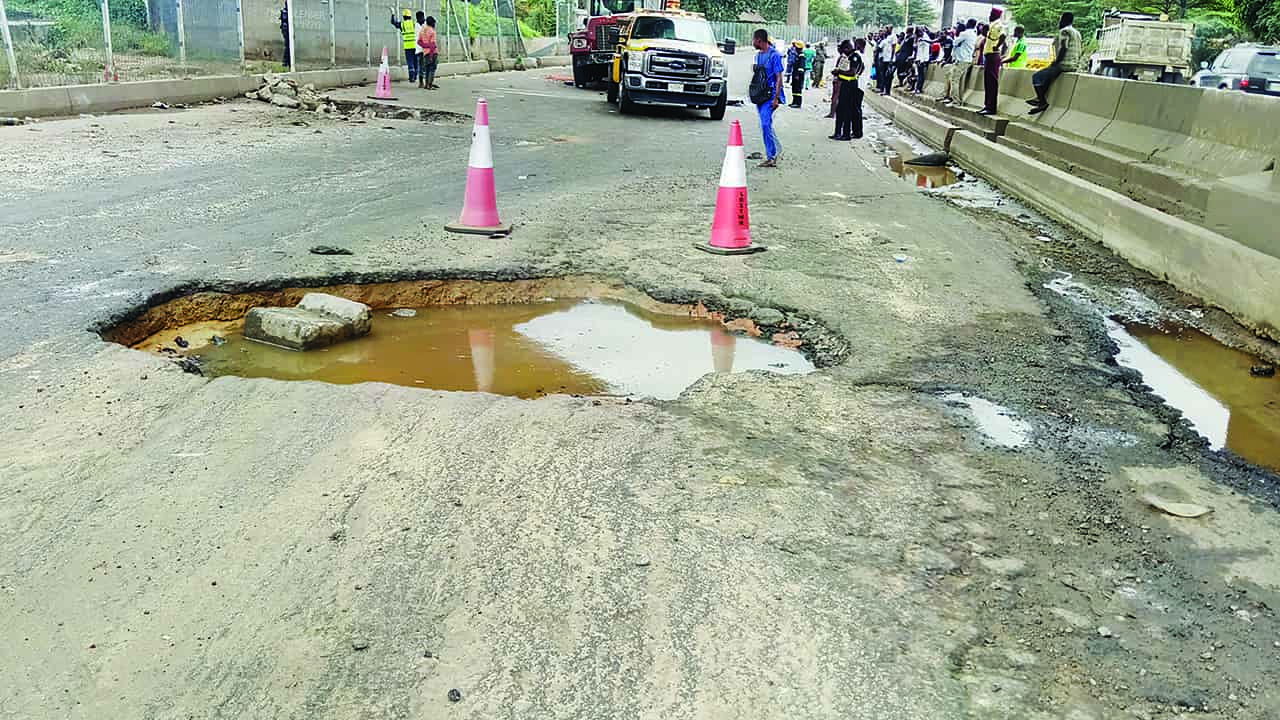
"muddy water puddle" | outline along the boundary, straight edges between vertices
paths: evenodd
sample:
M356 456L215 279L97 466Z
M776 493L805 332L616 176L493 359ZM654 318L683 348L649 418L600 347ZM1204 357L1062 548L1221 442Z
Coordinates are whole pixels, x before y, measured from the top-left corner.
M1222 345L1207 335L1185 327L1160 328L1134 324L1123 325L1110 319L1107 323L1108 334L1119 347L1117 363L1141 372L1144 382L1170 405L1180 410L1214 449L1226 448L1252 463L1280 471L1280 379L1252 376L1251 367L1267 363L1251 355Z
M953 170L946 166L936 166L914 165L909 162L920 156L906 143L892 139L888 144L893 151L885 160L885 165L901 178L912 183L918 188L927 189L943 187L956 183L959 179Z
M372 332L368 336L320 350L296 352L245 340L237 323L203 323L177 329L176 334L186 333L186 342L219 339L191 352L206 376L228 375L291 380L315 380L340 384L379 382L449 391L480 391L531 399L551 394L622 395L671 400L705 374L762 370L783 374L813 372L814 366L800 351L729 332L716 320L658 314L617 300L564 299L525 304L439 305L399 310L375 310Z

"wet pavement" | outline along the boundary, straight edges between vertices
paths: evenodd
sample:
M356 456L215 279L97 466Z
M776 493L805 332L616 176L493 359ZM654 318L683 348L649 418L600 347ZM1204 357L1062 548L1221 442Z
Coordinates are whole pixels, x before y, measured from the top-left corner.
M798 351L755 338L730 333L717 321L656 314L621 302L606 300L549 300L541 303L437 306L374 312L372 332L367 336L320 350L297 352L244 339L237 326L225 328L225 342L210 343L192 354L207 377L232 376L321 381L340 384L379 382L446 391L479 391L530 399L550 395L620 395L670 400L706 374L760 370L783 374L813 372L814 366ZM190 339L204 334L178 329L178 334Z

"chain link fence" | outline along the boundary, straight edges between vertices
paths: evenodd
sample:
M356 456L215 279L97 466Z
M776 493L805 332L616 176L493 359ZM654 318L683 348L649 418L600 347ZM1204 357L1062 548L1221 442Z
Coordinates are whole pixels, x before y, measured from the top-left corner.
M221 74L278 72L378 65L384 47L391 65L405 65L402 33L392 24L407 10L435 17L441 62L493 59L513 60L526 57L567 54L566 35L573 19L569 0L557 0L555 19L525 16L526 10L514 0L397 0L402 4L392 5L371 0L0 0L0 34L5 58L0 58L0 89L114 82ZM557 37L538 37L554 31Z

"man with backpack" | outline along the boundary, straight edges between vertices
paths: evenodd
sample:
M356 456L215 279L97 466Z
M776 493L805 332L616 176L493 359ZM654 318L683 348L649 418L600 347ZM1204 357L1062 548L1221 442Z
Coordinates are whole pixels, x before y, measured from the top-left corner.
M781 148L773 128L773 113L785 99L783 84L784 63L781 55L772 44L766 29L761 28L754 31L752 45L757 51L749 93L750 100L757 108L767 158L758 167L776 168Z

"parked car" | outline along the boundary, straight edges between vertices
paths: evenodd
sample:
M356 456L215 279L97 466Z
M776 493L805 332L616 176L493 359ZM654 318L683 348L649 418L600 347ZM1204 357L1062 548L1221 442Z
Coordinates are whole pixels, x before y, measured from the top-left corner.
M1192 82L1195 86L1225 90L1242 90L1246 92L1280 96L1280 47L1254 44L1242 44L1223 51L1211 63L1202 63Z

